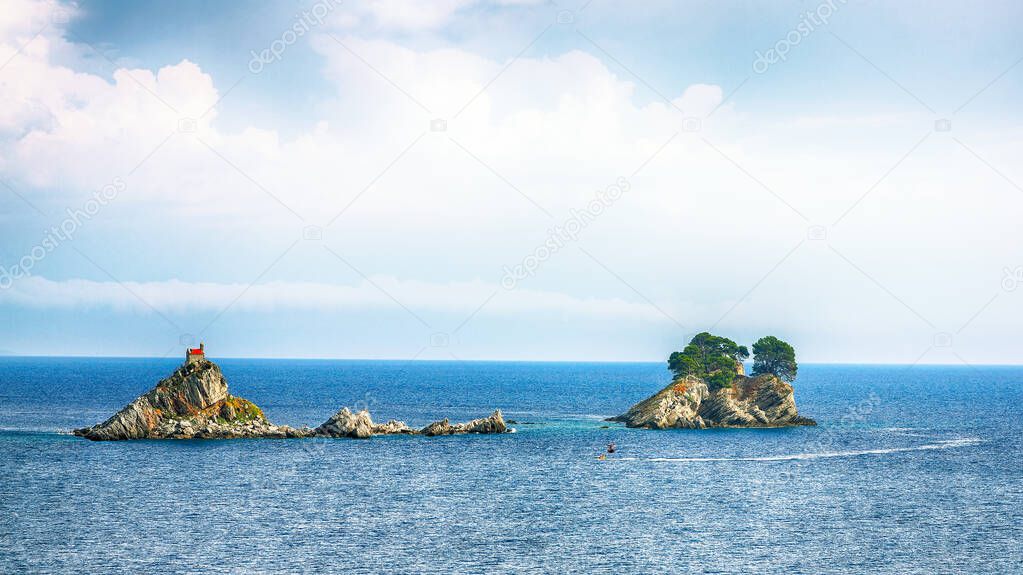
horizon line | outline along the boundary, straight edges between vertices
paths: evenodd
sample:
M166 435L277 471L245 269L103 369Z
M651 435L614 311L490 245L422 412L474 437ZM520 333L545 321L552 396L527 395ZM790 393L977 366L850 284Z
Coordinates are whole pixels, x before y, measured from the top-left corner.
M591 360L569 359L505 359L411 358L389 357L372 358L362 357L293 357L271 356L221 356L218 360L320 361L356 361L460 363L578 363L605 364L663 364L666 360ZM1022 363L981 363L971 364L962 362L948 363L935 363L915 362L911 363L866 361L807 361L799 364L804 365L893 366L911 367L922 366L975 368L976 367L1023 367ZM120 356L74 354L10 354L0 354L0 359L9 358L48 358L59 359L64 358L87 359L135 359L172 360L173 356L124 355ZM753 362L744 362L745 366Z

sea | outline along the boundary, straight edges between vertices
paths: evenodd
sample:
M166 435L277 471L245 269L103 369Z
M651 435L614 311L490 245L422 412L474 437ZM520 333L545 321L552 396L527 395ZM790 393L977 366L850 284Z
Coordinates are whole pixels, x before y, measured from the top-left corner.
M514 434L346 439L89 442L67 431L102 421L171 372L180 360L157 359L0 357L0 573L900 573L1023 573L1023 368L1000 366L801 365L794 389L801 414L818 420L817 428L640 431L604 422L669 383L664 363L559 363L217 359L233 393L258 403L274 423L317 426L342 406L369 409L376 422L396 418L418 427L444 417L463 422L501 409ZM597 459L610 441L619 449L605 460Z

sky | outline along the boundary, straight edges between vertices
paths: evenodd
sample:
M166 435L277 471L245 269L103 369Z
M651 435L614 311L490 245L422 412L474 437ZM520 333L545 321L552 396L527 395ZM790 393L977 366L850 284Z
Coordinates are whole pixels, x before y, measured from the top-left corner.
M0 47L0 354L170 357L203 340L211 357L365 358L369 359L661 361L703 330L748 344L767 334L790 341L805 362L994 364L1023 362L1023 231L1023 123L1022 4L1011 2L619 2L577 0L293 1L246 3L1 0Z

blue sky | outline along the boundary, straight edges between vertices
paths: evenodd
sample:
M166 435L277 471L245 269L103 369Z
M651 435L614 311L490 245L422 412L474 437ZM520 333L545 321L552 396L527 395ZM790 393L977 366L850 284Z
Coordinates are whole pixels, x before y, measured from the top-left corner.
M403 2L164 3L83 2L76 4L17 0L0 20L0 230L0 351L19 354L177 355L184 342L206 339L213 356L423 358L427 359L660 360L698 331L710 329L746 343L768 332L790 340L806 361L965 363L1018 363L1022 273L1018 224L1023 202L1019 164L1023 43L1014 27L1023 8L1014 3L732 2L650 2L628 7L613 3L450 0L426 4ZM788 50L785 59L756 71L754 61L771 50ZM277 47L280 55L252 72L252 55ZM46 230L64 226L74 233L65 240Z

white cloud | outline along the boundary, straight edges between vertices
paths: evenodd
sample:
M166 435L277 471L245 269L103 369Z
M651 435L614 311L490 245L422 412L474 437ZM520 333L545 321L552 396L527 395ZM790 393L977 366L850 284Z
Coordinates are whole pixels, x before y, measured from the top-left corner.
M327 76L337 84L338 95L314 130L286 141L257 123L234 133L217 128L215 108L206 114L221 95L210 76L187 59L159 70L117 69L109 80L54 63L46 46L15 58L7 71L23 80L0 87L0 96L11 104L1 116L0 168L7 176L39 190L58 188L70 199L119 177L126 178L133 200L161 202L162 210L181 216L212 216L222 225L227 214L242 216L236 222L296 225L281 209L281 203L320 225L342 209L436 117L448 118L449 132L430 134L368 195L359 199L359 209L375 218L394 218L395 202L421 212L442 210L451 223L466 223L467 213L458 209L467 195L508 195L508 186L472 156L484 162L551 210L566 210L591 190L579 185L578 173L593 165L622 166L593 178L596 186L645 160L678 128L677 111L663 102L635 105L633 82L620 79L592 54L574 50L553 58L522 58L508 65L454 47L420 52L384 40L365 40L352 36L342 41L432 111L428 114L367 65L325 36L316 41L327 62ZM694 115L705 114L721 100L721 88L697 84L685 89L672 103ZM474 212L472 221L482 229L508 217L508 211L485 214ZM183 119L196 119L196 133L175 133ZM533 209L523 202L515 208L521 213ZM129 179L128 175L146 158L146 164Z
M71 18L75 17L79 10L73 5L63 4L54 0L7 0L4 5L4 9L0 14L0 36L6 45L9 40L13 40L21 45L29 41L32 37L49 28L58 28ZM7 60L10 54L4 54L2 59ZM5 46L6 51L10 46Z
M418 2L414 0L380 0L375 2L362 3L366 14L372 17L375 24L381 27L403 29L413 29L435 28L447 22L455 12L475 3L471 0L437 0L430 2Z
M415 0L375 0L369 2L347 3L332 17L332 23L337 27L401 31L406 32L435 30L449 23L459 14L478 6L522 6L542 4L545 0L494 0L490 1L472 0L433 0L427 3Z
M454 282L442 284L418 281L404 281L391 277L374 277L354 285L327 284L311 282L270 282L253 285L184 282L176 280L157 282L130 282L94 281L78 279L59 281L35 276L16 280L9 289L0 290L0 304L11 304L36 309L59 309L82 310L104 308L118 312L149 313L154 309L167 314L177 314L198 311L219 312L227 308L260 313L295 310L318 311L326 313L372 309L400 310L401 305L417 313L444 313L467 317L479 309L479 314L507 316L554 314L596 320L623 320L662 323L671 321L651 306L629 302L620 299L580 298L561 293L524 289L505 291L499 285L480 282Z

